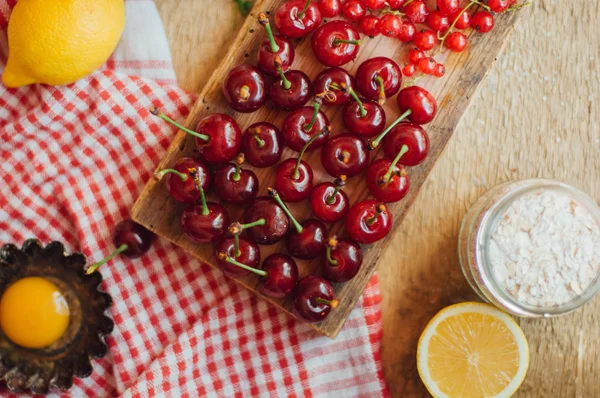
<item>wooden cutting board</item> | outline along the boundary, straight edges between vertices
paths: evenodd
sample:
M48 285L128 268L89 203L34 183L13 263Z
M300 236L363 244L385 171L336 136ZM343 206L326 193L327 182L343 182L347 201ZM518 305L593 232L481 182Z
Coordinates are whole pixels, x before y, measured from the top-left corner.
M418 194L419 190L447 143L476 90L510 35L519 13L506 13L497 17L494 30L490 33L465 32L469 38L469 47L461 54L440 54L435 58L446 65L446 76L439 79L427 77L417 83L430 91L437 100L439 109L437 117L425 127L430 137L431 145L428 159L420 165L409 169L411 189L405 200L388 206L395 217L392 236ZM275 110L268 105L251 114L240 114L231 110L222 95L221 84L230 68L242 63L254 63L256 51L260 43L266 36L256 17L260 11L274 11L281 0L258 0L227 54L202 91L185 124L193 129L201 118L212 113L226 113L235 118L243 130L256 121L267 121L280 126L288 112ZM138 222L209 264L213 264L213 255L211 246L197 244L186 238L180 229L179 219L184 207L170 198L163 184L150 179L132 209L132 217ZM342 302L322 323L313 326L319 331L332 338L336 336L376 267L378 260L390 237L372 245L363 246L364 262L359 274L352 280L335 286L336 295ZM343 66L353 74L362 61L377 56L388 56L403 66L409 45L403 45L396 39L380 37L373 39L365 37L356 62ZM313 78L324 68L313 57L309 38L296 42L296 58L292 68L302 70ZM170 167L178 158L195 155L194 140L183 133L179 133L171 144L166 155L157 168ZM365 199L368 193L361 175L350 179L345 189L353 203ZM319 149L310 153L306 159L315 172L315 184L332 178L320 166ZM260 194L265 194L267 186L272 186L275 168L255 169L261 184ZM339 108L324 108L332 124L334 135L343 132ZM301 276L320 272L320 259L309 261L298 261ZM301 220L312 216L307 201L289 206L293 213ZM259 278L249 276L236 280L256 293ZM388 122L394 120L399 114L393 98L385 106ZM290 311L291 299L277 300L264 297L286 311ZM285 250L282 244L261 248L263 259L272 252ZM229 206L231 220L239 219L244 209ZM343 224L338 223L331 226L330 234L343 235ZM295 152L287 148L281 159L297 156ZM379 155L372 153L372 160Z

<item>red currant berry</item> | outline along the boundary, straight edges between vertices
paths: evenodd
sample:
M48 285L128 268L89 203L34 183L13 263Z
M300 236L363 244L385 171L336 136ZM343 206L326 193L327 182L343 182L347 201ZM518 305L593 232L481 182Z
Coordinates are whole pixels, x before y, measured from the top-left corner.
M451 15L459 10L459 0L436 0L436 3L437 7L442 14L447 15Z
M511 4L510 0L488 0L488 5L493 12L500 13L505 11L509 8Z
M359 28L362 33L368 36L373 37L379 35L380 31L378 26L380 21L380 19L374 15L367 15L359 22Z
M435 68L433 75L437 77L441 77L445 75L446 70L444 65L438 63Z
M385 0L362 0L363 5L367 8L372 10L376 10L381 9L385 6L386 2Z
M402 75L409 77L413 75L416 71L416 65L411 63L407 64L402 68Z
M426 19L429 12L427 5L422 1L416 0L411 2L403 8L403 12L405 13L405 17L411 22L416 23L423 23Z
M415 25L410 22L407 21L403 22L402 27L399 34L398 35L398 39L402 42L404 43L411 42L416 34L417 31Z
M435 60L431 57L427 57L420 60L418 64L418 67L421 72L425 74L433 74L435 70L437 64Z
M452 32L446 39L445 43L447 48L454 52L462 52L466 48L467 44L467 37L463 33L459 32Z
M408 59L411 64L418 64L421 59L425 58L425 56L424 52L420 50L415 48L415 49L410 50L408 55Z
M393 37L397 36L400 32L402 27L402 22L400 18L394 15L390 14L385 14L380 20L378 26L379 32L388 37Z
M387 0L387 3L391 10L400 10L405 2L407 1L405 0Z
M318 5L320 11L323 17L331 18L336 16L340 14L341 10L341 0L319 0Z
M482 33L486 33L492 30L494 26L494 18L489 12L485 11L477 11L473 16L471 20L471 26L479 32Z
M429 30L423 30L416 34L414 40L414 44L420 49L424 51L430 50L434 48L438 40L436 35L433 31Z
M447 29L449 25L449 21L448 17L439 11L432 11L427 18L427 25L435 32L439 32Z
M457 19L457 20L454 26L457 29L467 29L471 24L471 16L469 12L465 10L459 15L460 10L452 14L450 19L453 21Z
M342 13L344 17L349 21L355 22L361 20L364 16L366 12L365 8L361 2L357 0L350 0L345 2L342 6Z

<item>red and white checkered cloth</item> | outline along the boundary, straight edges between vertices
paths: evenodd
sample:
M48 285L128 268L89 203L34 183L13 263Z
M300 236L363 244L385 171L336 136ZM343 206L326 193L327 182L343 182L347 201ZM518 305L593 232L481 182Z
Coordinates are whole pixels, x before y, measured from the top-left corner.
M158 239L149 253L140 259L117 258L102 269L106 289L114 299L112 314L116 328L107 341L111 351L104 359L94 362L94 373L87 379L78 380L65 395L80 396L250 396L386 396L387 392L382 373L380 354L382 331L379 288L375 276L369 283L362 298L335 341L324 337L250 293L212 268L195 260L170 243ZM9 90L0 83L0 244L12 242L19 244L32 236L44 242L60 240L72 251L81 251L91 259L99 259L113 250L111 232L116 223L128 216L128 210L149 178L176 132L168 125L150 116L146 110L154 103L176 119L184 120L195 98L177 87L164 31L153 3L148 0L126 0L127 28L118 50L101 70L74 84L62 87L34 86ZM0 0L0 73L7 58L6 28L10 12L17 0Z

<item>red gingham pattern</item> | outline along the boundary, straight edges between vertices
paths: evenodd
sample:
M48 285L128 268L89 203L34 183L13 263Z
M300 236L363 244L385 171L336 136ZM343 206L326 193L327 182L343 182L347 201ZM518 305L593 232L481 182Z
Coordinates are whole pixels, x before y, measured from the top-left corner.
M128 397L165 396L225 396L229 397L270 396L358 396L371 397L387 395L381 367L380 346L382 331L379 288L376 276L369 282L362 299L335 340L320 336L310 328L250 293L212 268L195 260L170 243L158 238L148 254L137 261L119 257L103 268L104 287L114 299L111 315L115 322L115 330L107 340L111 351L104 359L93 362L94 372L90 378L75 381L73 388L63 395L99 397L121 395ZM112 251L111 229L124 218L175 134L172 128L150 116L147 110L150 105L158 105L176 119L183 120L195 99L165 79L152 79L139 76L157 76L157 69L171 69L169 59L141 60L119 58L118 53L99 71L74 84L57 88L37 85L18 89L8 89L0 84L0 244L12 242L19 244L32 236L42 241L61 240L70 251L81 251L91 259L98 259ZM6 26L14 0L0 0L0 65L4 65L7 57ZM160 23L152 2L136 2L135 7L145 7L149 23ZM138 76L129 75L135 68Z

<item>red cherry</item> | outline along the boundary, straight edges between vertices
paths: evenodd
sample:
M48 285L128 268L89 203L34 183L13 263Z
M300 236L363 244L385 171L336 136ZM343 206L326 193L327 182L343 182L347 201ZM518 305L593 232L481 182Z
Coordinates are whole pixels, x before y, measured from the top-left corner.
M471 22L471 26L476 30L481 33L486 33L492 30L494 26L494 20L493 15L486 11L477 11L472 17Z
M262 275L261 280L262 285L260 289L263 294L270 297L281 298L291 293L296 286L299 274L297 265L291 257L280 253L274 253L269 256L263 261L262 268L262 272L257 274Z
M86 270L87 275L94 273L98 268L112 259L119 254L121 254L129 258L136 258L140 257L148 251L155 237L155 235L144 227L130 219L125 219L116 225L113 232L113 243L116 248L108 257L100 261L90 265Z
M447 48L454 52L462 52L466 48L467 44L467 37L463 33L459 32L451 32L445 40L445 44Z
M411 50L410 50L408 55L408 59L411 64L417 65L421 59L425 58L426 56L423 51L420 50L416 48Z
M459 10L459 0L436 0L436 4L439 11L445 15L451 15Z
M229 216L224 207L219 204L211 202L207 203L202 189L200 186L201 200L201 204L191 206L184 210L181 216L181 224L184 234L189 238L200 243L214 243L223 237L229 224Z
M510 7L511 3L509 0L488 0L488 5L491 10L492 11L496 13L500 13L505 11Z
M234 119L224 114L214 114L204 117L197 125L195 132L179 124L161 112L155 107L151 107L149 110L151 114L159 117L175 126L181 130L195 137L196 147L199 153L207 164L221 164L230 161L239 151L241 144L241 131Z
M362 0L363 5L367 8L371 10L376 10L384 8L386 4L386 0Z
M222 87L225 98L232 108L238 112L249 113L253 112L263 106L266 100L267 94L265 83L260 71L255 66L244 64L235 67L230 71L223 82Z
M280 77L274 80L270 86L269 96L271 101L276 107L287 110L295 110L301 108L313 95L311 82L309 78L304 72L297 70L288 70L285 74L280 70Z
M344 21L336 20L325 24L318 28L313 35L311 41L313 52L318 61L324 65L330 67L341 66L355 59L358 53L360 44L361 44L359 33L353 26Z
M423 162L428 155L430 144L428 136L426 132L421 126L407 122L403 122L394 127L383 139L383 147L385 155L388 159L393 160L401 150L403 146L407 146L408 150L400 159L398 163L407 166L415 166Z
M221 200L232 203L239 204L247 203L255 198L259 187L258 179L255 173L250 170L240 168L245 159L244 154L239 154L235 164L227 164L219 166L216 170L214 177L215 181L214 186L214 190L216 194Z
M403 11L406 17L410 22L415 23L424 23L426 19L429 12L427 5L423 1L415 0L404 6Z
M254 167L262 168L269 167L277 163L280 159L284 146L282 134L274 125L266 122L260 122L252 125L243 133L243 149L245 153L247 161Z
M361 244L370 244L382 239L390 232L393 221L392 215L384 204L373 200L365 200L351 207L346 218L345 226L346 231L350 238Z
M402 69L402 74L407 77L409 77L413 76L416 71L416 66L413 64L406 64Z
M379 201L387 203L391 203L399 201L405 197L408 192L410 184L407 171L404 166L398 166L397 163L401 156L405 154L408 150L408 146L403 146L401 150L393 161L384 158L378 159L370 164L367 172L366 179L367 185L370 193Z
M332 308L336 309L340 301L334 298L334 290L331 284L323 278L313 275L309 275L299 281L296 290L293 302L293 313L300 319L310 323L320 322L326 318Z
M430 50L434 48L438 41L436 34L430 30L422 30L416 34L413 41L416 47L424 51Z
M197 186L199 183L205 191L209 189L211 182L211 176L210 171L204 163L198 159L189 157L185 157L178 160L171 169L164 169L156 172L154 176L157 181L166 176L165 181L166 188L171 197L180 202L185 203L193 203L199 200L200 196Z
M368 36L373 37L377 36L380 32L378 24L379 25L380 20L377 16L370 14L361 19L359 24L359 28L362 33Z
M390 14L386 14L379 20L378 28L381 34L388 37L395 37L400 34L402 27L402 20L398 16Z
M342 5L340 0L318 0L318 6L320 11L323 17L332 18L340 14Z
M376 135L384 128L386 120L385 110L380 105L373 101L367 100L360 101L357 96L355 101L347 103L344 107L342 117L344 124L352 133L357 134L363 137L371 137Z
M236 235L233 237L226 237L216 244L214 252L217 267L226 275L233 278L248 275L251 269L256 268L260 262L260 251L258 245Z
M313 107L304 107L290 113L283 122L282 132L284 140L288 147L295 151L300 152L302 149L311 138L318 135L318 138L314 140L308 150L313 150L323 145L329 135L330 125L327 117L320 109L322 98L316 97Z
M257 65L266 75L276 76L279 74L275 64L275 59L278 58L280 62L280 67L284 72L289 69L293 62L295 57L295 51L291 42L283 36L274 36L268 19L265 13L260 13L258 18L260 23L264 26L268 36L260 45L257 55Z
M321 151L321 161L326 171L331 175L335 177L345 175L350 177L362 173L366 168L369 162L369 154L365 142L358 136L346 133L337 135L331 138L326 142Z
M310 0L291 0L283 3L277 10L275 14L274 21L275 25L280 33L285 36L291 38L300 38L308 35L316 29L321 23L321 14L317 5Z
M346 215L349 207L349 200L345 192L341 189L345 184L346 176L340 175L333 183L329 182L324 182L317 185L311 190L310 197L310 205L313 212L318 219L327 223L333 223L338 221Z
M400 10L403 6L406 1L407 0L387 0L387 3L391 10Z
M342 14L344 18L350 21L355 22L360 21L364 17L366 12L365 8L361 2L357 0L349 0L342 4Z
M367 98L373 100L377 100L380 105L384 104L386 99L396 94L400 89L402 78L401 72L399 66L392 60L386 57L376 57L364 61L358 68L356 74L356 80L358 91Z
M354 89L355 83L354 78L344 69L337 67L323 70L315 79L313 83L313 89L316 94L329 93L329 95L323 95L323 103L327 105L338 105L346 103L351 99L349 92L341 90L342 85ZM334 93L333 97L330 93Z
M418 64L418 67L421 72L425 74L434 74L437 63L432 57L428 57L420 60Z
M406 43L413 41L414 38L417 32L417 30L414 24L410 22L406 21L404 21L402 25L402 27L397 37L401 42Z
M445 75L446 70L444 65L438 63L433 74L437 77L441 77Z
M448 15L439 11L433 11L428 15L427 20L427 25L435 32L441 32L449 27L449 20Z
M454 27L458 29L466 29L471 26L471 16L468 10L459 10L452 14L451 13L450 19L453 21L457 21L454 23Z
M279 242L287 234L289 227L289 220L287 216L275 201L271 197L264 196L255 199L246 209L243 219L245 224L238 224L240 232L246 230L250 239L259 244L264 245L270 245Z
M360 247L357 243L347 239L338 240L334 237L329 239L328 245L322 266L323 276L330 281L340 283L345 282L352 279L359 271L363 261L363 255Z

